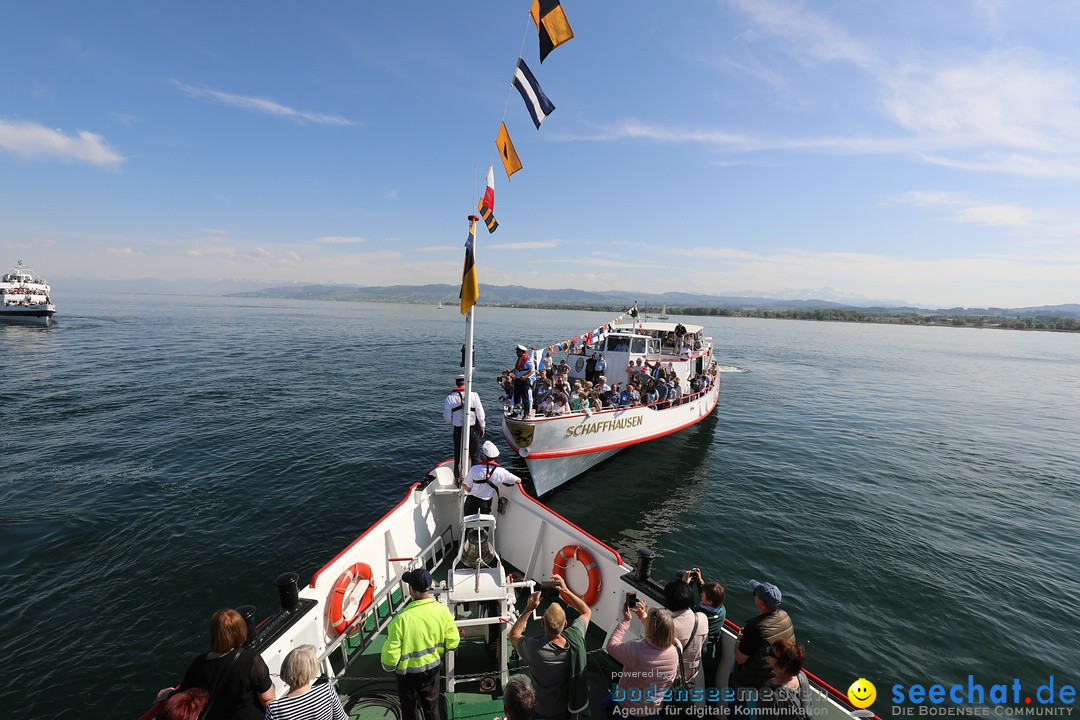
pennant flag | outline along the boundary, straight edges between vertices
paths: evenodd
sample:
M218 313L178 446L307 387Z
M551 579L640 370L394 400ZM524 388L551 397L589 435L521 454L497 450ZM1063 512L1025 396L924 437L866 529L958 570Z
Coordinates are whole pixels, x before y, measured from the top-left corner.
M539 34L540 59L542 63L549 53L555 48L574 37L573 33L559 0L534 0L531 9L531 14Z
M638 311L636 303L635 303L632 308L628 311L628 314L632 317L636 319L638 316Z
M465 316L477 301L479 293L474 257L475 227L477 216L469 215L470 228L468 237L465 244L465 251L461 290L459 294L460 301L460 313Z
M487 184L484 196L480 201L478 205L478 210L486 225L491 234L498 228L498 223L493 214L494 202L494 179L493 168L490 164L487 173Z
M539 129L542 121L556 108L544 93L523 59L519 57L513 83L523 98L536 128Z
M522 164L510 139L505 123L501 123L496 143L509 181L512 174L522 169Z

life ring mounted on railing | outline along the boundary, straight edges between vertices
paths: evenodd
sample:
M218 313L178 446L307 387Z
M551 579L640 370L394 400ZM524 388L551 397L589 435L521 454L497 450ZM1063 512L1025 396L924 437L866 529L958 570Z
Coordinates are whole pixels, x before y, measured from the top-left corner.
M335 584L330 596L330 609L329 614L331 626L336 633L341 634L372 604L376 584L373 579L373 574L369 564L358 562L351 566L341 574ZM352 591L360 582L367 580L368 586L357 603L355 611L351 613L346 613L347 601L351 604L352 598Z
M585 568L589 581L589 585L585 593L581 596L585 603L590 606L594 605L599 597L601 586L601 576L599 568L593 556L586 550L574 545L566 545L556 554L552 574L559 574L566 581L566 570L567 562L572 558L577 559ZM564 595L563 599L568 601Z

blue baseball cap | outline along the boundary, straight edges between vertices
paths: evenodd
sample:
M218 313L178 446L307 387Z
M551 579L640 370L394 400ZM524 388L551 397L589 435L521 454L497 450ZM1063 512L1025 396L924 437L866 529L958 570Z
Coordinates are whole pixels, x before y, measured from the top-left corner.
M749 583L749 587L753 594L758 597L768 606L772 607L780 604L782 597L781 592L778 587L770 583L762 583L752 579Z
M405 572L402 576L402 580L407 583L415 591L419 593L426 592L432 588L432 576L425 568L419 568Z

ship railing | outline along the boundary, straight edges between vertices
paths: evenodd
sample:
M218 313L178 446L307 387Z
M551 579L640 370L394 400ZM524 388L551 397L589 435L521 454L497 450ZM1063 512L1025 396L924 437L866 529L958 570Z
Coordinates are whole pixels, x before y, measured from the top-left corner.
M401 589L400 575L387 581L385 586L375 594L367 611L359 615L339 636L327 645L323 657L323 669L330 677L341 678L354 662L367 650L409 601L409 595ZM453 548L452 527L447 527L442 533L434 538L431 543L410 560L402 572L423 567L433 574L451 555ZM339 650L342 666L340 671L335 671L330 658ZM446 592L445 588L437 587L432 590L435 595Z

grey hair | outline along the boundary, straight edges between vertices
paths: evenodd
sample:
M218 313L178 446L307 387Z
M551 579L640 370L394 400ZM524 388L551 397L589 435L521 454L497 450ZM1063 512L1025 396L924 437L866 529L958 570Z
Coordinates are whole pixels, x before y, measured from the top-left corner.
M318 666L316 656L316 649L312 644L298 646L287 654L281 665L280 674L282 680L292 688L301 687L308 684L318 676Z

